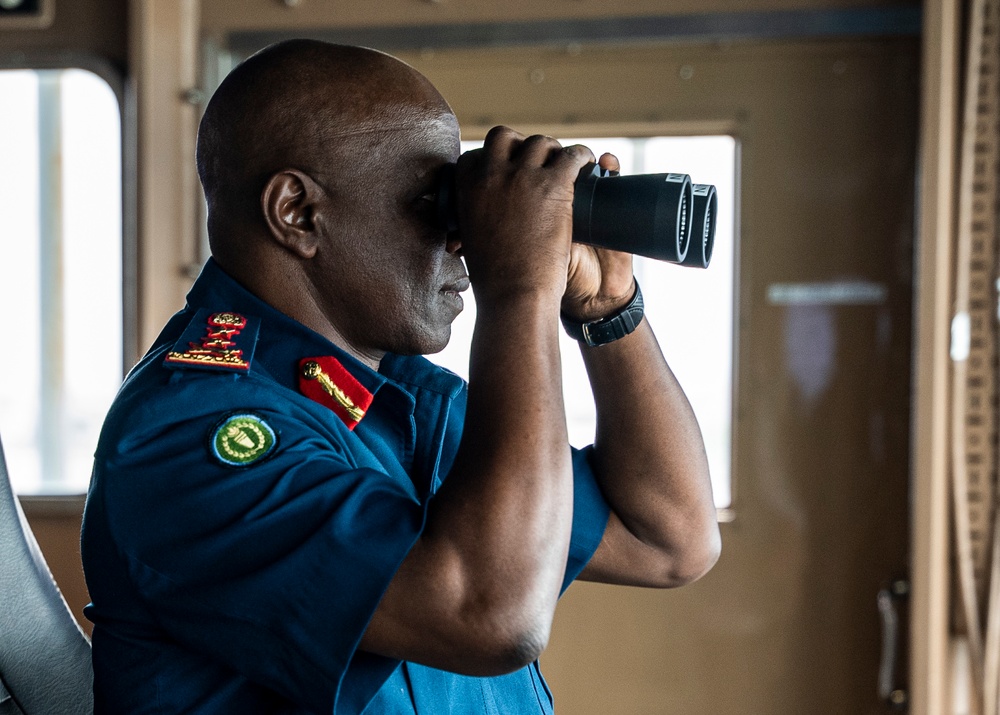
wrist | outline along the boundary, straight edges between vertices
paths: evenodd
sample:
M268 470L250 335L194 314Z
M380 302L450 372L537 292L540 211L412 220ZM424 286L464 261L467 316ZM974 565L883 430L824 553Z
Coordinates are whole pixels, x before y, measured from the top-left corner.
M581 321L563 311L561 315L563 326L570 336L585 345L595 347L613 342L634 332L644 317L644 308L641 290L637 281L633 280L634 289L626 301L615 310L597 319Z
M628 282L620 292L609 297L603 289L598 294L585 298L568 293L563 296L561 312L567 319L581 323L591 322L605 319L616 314L625 308L634 297L637 284L635 278L630 275Z
M493 290L474 290L478 315L490 316L496 318L503 316L520 316L539 315L550 321L554 312L559 310L561 298L558 291L539 288L518 289L510 287Z

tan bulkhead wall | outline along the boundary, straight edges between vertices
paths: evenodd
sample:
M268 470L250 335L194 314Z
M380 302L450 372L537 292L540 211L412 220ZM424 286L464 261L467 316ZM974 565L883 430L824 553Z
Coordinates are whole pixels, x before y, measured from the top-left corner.
M728 548L717 571L689 590L668 593L575 586L561 608L546 666L563 713L790 713L881 712L866 695L862 710L839 690L873 692L877 634L872 589L897 566L905 570L909 328L906 264L916 127L916 44L896 40L738 47L725 57L715 48L643 50L618 58L641 73L657 63L669 67L695 56L698 79L712 78L729 93L673 113L669 106L649 107L628 119L608 111L590 118L608 129L638 121L693 126L708 120L746 141L743 205L751 220L743 236L761 260L741 266L740 304L748 307L741 321L736 467L737 520L723 529ZM864 374L878 336L867 314L840 314L834 319L843 336L837 392L804 413L773 349L783 341L783 316L763 299L767 282L805 274L817 279L850 266L832 249L841 231L862 221L815 196L787 216L777 195L763 196L762 181L781 182L780 164L831 134L847 164L872 173L859 179L862 189L887 172L895 181L881 213L871 213L879 235L893 234L876 249L880 264L873 276L890 286L892 298L887 308L897 328L878 359L879 375ZM574 19L784 9L810 10L891 5L895 3L767 0L736 5L718 0L607 2L584 0L481 2L405 0L338 2L303 0L294 7L276 0L207 0L200 5L201 32L219 41L239 30ZM193 67L199 43L190 37L191 19L155 0L126 3L103 0L63 0L51 30L0 34L0 52L65 49L98 54L124 67L164 102L174 101L185 82L152 61L164 50ZM140 226L139 245L160 252L164 260L140 273L145 304L138 318L139 348L180 305L196 236L158 229L155 222ZM79 499L76 508L29 508L37 534L78 617L86 597L78 564ZM452 59L407 57L442 86L450 100L469 90L469 70L515 74L547 53L502 51L494 55L456 54ZM475 124L484 117L550 126L563 124L575 94L557 83L575 72L568 59L550 76L558 82L535 91L555 92L558 102L544 104L540 93L523 106L466 108L462 99L453 100L463 122ZM848 428L850 414L868 414L881 409L890 425L888 456L875 463L860 435ZM179 126L193 127L190 116L179 115L184 120L145 137L161 176L191 171L168 135ZM832 675L812 654L835 646L827 638L838 631L829 612L860 623L868 635L851 635L846 644L859 649L855 660L836 655ZM189 178L147 186L139 198L189 206L197 202ZM579 60L612 77L617 53L606 48ZM790 498L804 521L797 527L779 514ZM865 591L838 590L842 580L858 577ZM851 509L860 504L872 519L859 526ZM821 160L836 169L837 151L824 151ZM847 63L846 79L829 71L836 62ZM885 551L866 554L866 544L879 541ZM786 128L784 137L766 128L776 121ZM877 112L906 118L897 126ZM788 478L783 495L772 489ZM743 68L727 78L727 66ZM815 259L833 256L833 266ZM768 600L777 610L760 611ZM180 2L191 12L198 3Z
M318 0L203 0L201 13L202 29L206 35L221 37L230 32L244 30L304 28L314 30L328 28L440 24L593 19L715 13L732 13L777 10L814 10L917 5L896 0L730 0L519 0L395 0L337 2Z

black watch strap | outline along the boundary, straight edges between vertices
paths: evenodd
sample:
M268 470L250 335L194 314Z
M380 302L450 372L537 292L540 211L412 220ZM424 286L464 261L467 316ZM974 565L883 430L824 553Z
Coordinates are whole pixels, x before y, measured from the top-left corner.
M564 328L571 337L591 347L607 344L631 334L639 326L644 314L644 306L641 291L636 280L634 295L628 304L616 314L590 322L582 323L573 320L563 313L561 317Z

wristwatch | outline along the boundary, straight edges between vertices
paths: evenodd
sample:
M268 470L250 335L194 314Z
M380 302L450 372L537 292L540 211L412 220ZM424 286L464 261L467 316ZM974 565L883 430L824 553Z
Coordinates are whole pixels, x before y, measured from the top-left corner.
M639 326L644 314L644 306L641 291L637 280L635 286L635 293L627 305L619 312L611 316L588 322L581 323L569 318L564 312L561 316L563 327L570 336L590 347L594 347L607 344L631 334Z

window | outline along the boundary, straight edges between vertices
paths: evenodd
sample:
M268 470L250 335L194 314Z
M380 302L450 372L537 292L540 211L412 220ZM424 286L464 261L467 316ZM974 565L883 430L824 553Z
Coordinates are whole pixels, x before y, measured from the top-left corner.
M731 136L699 136L685 137L561 139L563 144L583 143L597 154L612 152L620 159L623 173L689 173L696 183L715 184L719 196L716 241L709 270L686 268L637 257L634 271L643 291L647 319L657 335L668 363L681 383L698 418L708 453L716 505L720 510L731 506L731 459L735 261L734 231L737 145ZM563 380L570 442L579 447L593 442L596 420L593 398L578 349L568 336L562 335ZM468 291L465 310L455 323L450 346L431 359L468 378L468 356L475 319L475 297ZM463 152L480 146L482 142L463 142Z
M81 493L86 490L100 426L122 378L122 280L121 133L118 100L109 85L95 74L82 70L0 71L0 213L4 218L0 244L0 314L3 348L0 352L0 434L15 490L23 494Z

